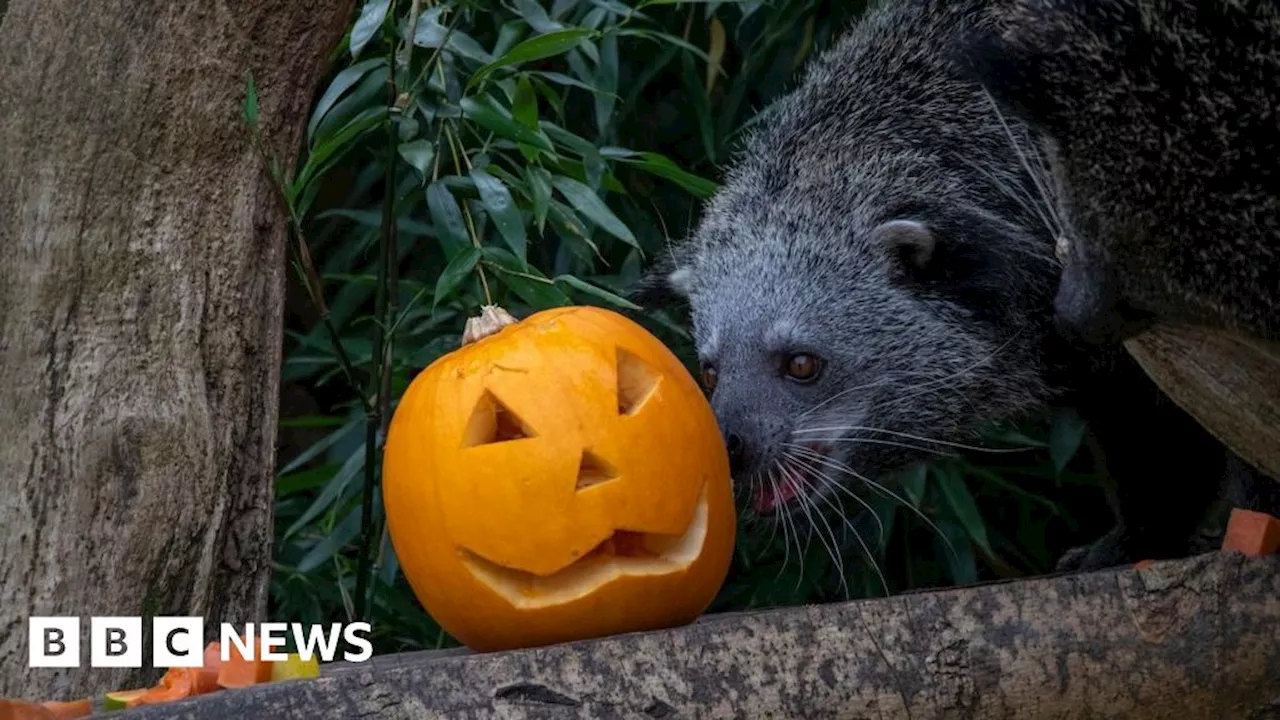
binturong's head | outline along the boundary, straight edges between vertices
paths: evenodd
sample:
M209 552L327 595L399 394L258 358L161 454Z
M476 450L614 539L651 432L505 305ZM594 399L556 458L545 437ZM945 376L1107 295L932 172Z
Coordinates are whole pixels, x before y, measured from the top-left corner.
M874 14L810 69L801 86L768 111L689 240L672 247L658 262L639 297L648 302L673 299L687 304L704 380L729 448L737 484L760 514L798 506L829 507L850 487L967 439L989 423L1007 420L1042 407L1048 398L1041 347L1050 331L1055 278L1054 233L1045 221L1028 160L1030 143L1018 127L1006 125L986 95L947 64L937 36L973 19L966 2L900 2Z

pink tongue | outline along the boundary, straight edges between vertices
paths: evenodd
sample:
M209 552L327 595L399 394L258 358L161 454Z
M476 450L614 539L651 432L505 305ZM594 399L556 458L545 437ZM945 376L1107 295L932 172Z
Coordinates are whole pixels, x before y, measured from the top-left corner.
M759 488L755 496L755 511L762 514L772 512L795 497L797 493L797 488L793 480L787 479L778 488L770 485Z

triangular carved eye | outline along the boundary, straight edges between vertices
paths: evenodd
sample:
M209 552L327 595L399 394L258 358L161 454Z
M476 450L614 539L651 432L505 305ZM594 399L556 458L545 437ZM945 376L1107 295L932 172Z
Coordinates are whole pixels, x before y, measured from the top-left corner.
M660 376L642 360L623 348L617 348L617 376L618 410L620 415L628 416L636 414L653 395L661 380Z
M490 392L486 391L482 396L472 414L463 436L463 448L535 437L536 435L514 412Z
M581 458L576 487L577 492L619 478L619 473L603 459L589 451L584 451Z

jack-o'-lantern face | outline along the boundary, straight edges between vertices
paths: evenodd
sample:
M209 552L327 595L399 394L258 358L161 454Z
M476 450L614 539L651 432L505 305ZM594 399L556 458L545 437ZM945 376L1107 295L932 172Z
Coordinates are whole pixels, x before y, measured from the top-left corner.
M629 319L599 308L579 307L544 311L442 358L414 379L397 410L388 436L384 466L384 497L392 540L407 578L428 611L453 636L476 649L520 647L687 623L706 608L723 582L733 548L734 519L727 457L714 415L693 378L664 345Z

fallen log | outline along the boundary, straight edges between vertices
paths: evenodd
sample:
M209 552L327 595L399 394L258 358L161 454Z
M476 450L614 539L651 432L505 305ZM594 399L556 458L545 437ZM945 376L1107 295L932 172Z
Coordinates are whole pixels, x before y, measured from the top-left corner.
M489 654L458 652L379 656L364 664L326 667L323 676L212 694L167 706L143 708L119 715L122 720L256 718L589 718L940 718L1175 718L1179 720L1280 717L1280 556L1254 558L1220 552L1133 569L1016 581L817 606L708 617L688 627L528 650Z

